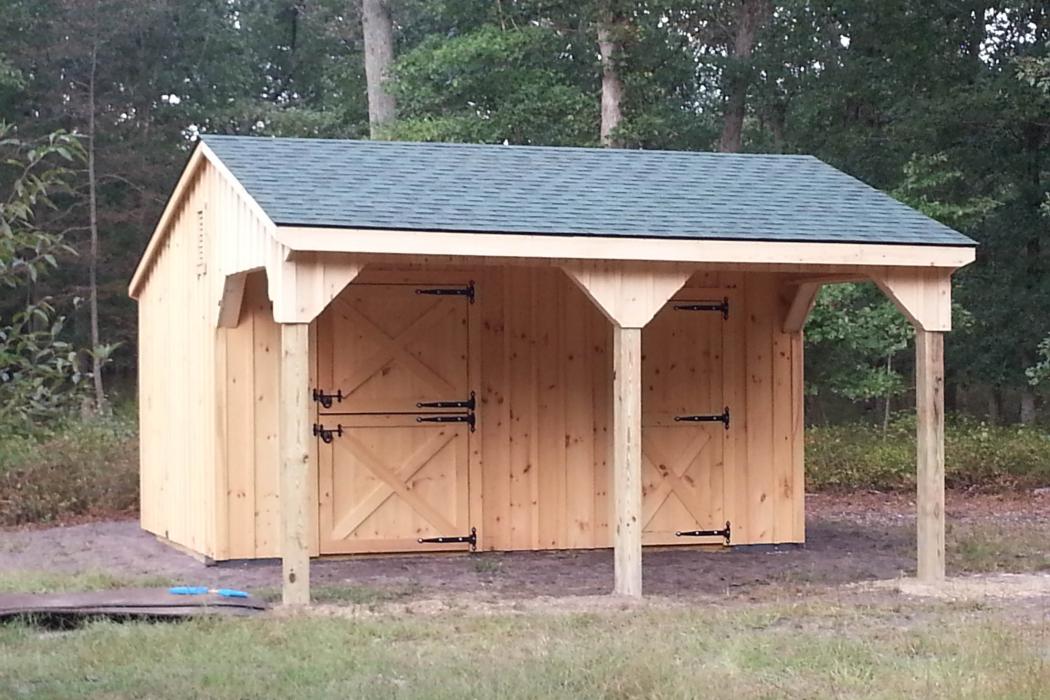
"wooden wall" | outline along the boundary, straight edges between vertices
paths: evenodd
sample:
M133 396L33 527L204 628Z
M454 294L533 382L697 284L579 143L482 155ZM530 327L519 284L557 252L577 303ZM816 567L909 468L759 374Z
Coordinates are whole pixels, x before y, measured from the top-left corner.
M274 322L264 272L255 272L248 275L240 319L237 327L217 331L224 340L218 362L225 364L225 384L217 388L223 395L226 408L225 416L219 416L225 436L224 457L226 476L222 491L225 502L228 537L226 543L217 543L221 558L262 558L279 556L279 473L277 395L279 377L280 327Z
M216 483L219 473L214 467L221 440L216 427L216 346L213 320L217 285L221 289L222 279L213 262L214 205L207 194L218 178L214 170L206 166L189 185L186 199L172 223L171 234L165 240L139 300L139 377L141 520L143 528L186 548L212 557L216 549Z
M210 217L201 195L215 175L205 168L162 251L140 300L142 455L142 522L145 529L216 559L278 557L279 519L276 387L278 378L279 325L274 323L263 272L250 273L237 327L215 329L215 305L221 296L221 276L206 268L214 253L208 233L237 223ZM469 270L478 290L475 339L480 359L478 376L482 515L478 527L486 550L609 547L610 487L607 454L611 378L609 322L559 268L491 267ZM735 297L724 341L726 402L737 407L725 447L725 514L733 523L734 543L800 542L804 540L802 445L801 336L779 332L787 302L780 297L784 282L774 273L699 273L686 288L725 289ZM392 272L367 267L358 281L389 279Z

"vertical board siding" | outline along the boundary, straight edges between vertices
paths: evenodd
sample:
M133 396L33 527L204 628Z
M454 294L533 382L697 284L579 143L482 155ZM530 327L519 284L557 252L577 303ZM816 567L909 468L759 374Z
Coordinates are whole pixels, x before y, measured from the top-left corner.
M274 321L264 272L249 274L238 326L215 330L214 318L223 283L219 265L212 261L201 273L198 212L210 187L204 255L215 261L215 233L260 226L256 213L206 167L162 249L140 300L142 527L194 550L220 558L267 558L278 555L279 515L277 432L278 326ZM485 550L610 547L611 477L608 438L612 407L611 324L560 268L509 266L467 269L479 290L471 345L472 383L479 395L480 486L471 503ZM723 490L724 517L732 521L734 544L804 541L803 511L801 335L780 332L786 305L780 296L781 280L775 273L705 272L696 274L685 289L723 290L733 308L725 327L722 386L734 418L725 445L723 478L709 487ZM660 355L672 363L704 350L668 340ZM320 341L318 363L339 344Z
M140 338L140 417L142 509L141 522L145 529L182 546L210 557L216 555L216 534L220 529L216 521L216 452L218 448L216 393L216 348L212 317L218 271L209 263L213 259L216 220L209 192L215 182L215 172L204 166L191 183L184 203L151 269L150 278L139 300Z

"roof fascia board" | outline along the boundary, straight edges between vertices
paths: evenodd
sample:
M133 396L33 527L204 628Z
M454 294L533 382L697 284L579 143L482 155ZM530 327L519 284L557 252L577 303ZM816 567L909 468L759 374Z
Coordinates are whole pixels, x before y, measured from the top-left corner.
M482 233L276 226L275 236L291 253L316 252L574 260L606 260L726 264L846 266L853 267L935 267L957 269L975 260L975 247L926 245L704 240Z
M129 295L134 299L138 298L153 263L169 234L176 215L190 190L190 184L194 181L205 162L211 164L234 189L238 194L272 229L274 225L271 219L214 152L203 140L198 140L190 157L186 164L154 230L129 284Z

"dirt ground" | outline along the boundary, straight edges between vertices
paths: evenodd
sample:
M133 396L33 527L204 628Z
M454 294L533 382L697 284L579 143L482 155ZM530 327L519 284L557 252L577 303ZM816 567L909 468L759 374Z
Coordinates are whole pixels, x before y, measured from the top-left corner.
M787 596L824 587L895 578L914 572L914 503L899 494L860 493L847 496L822 494L807 496L807 544L803 547L746 547L715 550L672 548L644 552L645 587L648 594L676 598L729 596L740 599ZM314 561L312 568L313 586L360 586L397 591L409 598L473 595L503 599L600 595L608 592L613 572L610 550L528 553L441 554L345 558ZM279 561L235 562L209 567L159 542L139 528L136 520L116 520L50 528L0 531L0 571L75 573L101 571L122 579L161 578L192 585L229 586L251 590L272 589L280 584ZM1043 542L1041 556L1050 552L1050 493L1003 496L950 494L948 502L949 540L954 532L1025 532L1029 542ZM949 573L968 570L965 563L949 558Z

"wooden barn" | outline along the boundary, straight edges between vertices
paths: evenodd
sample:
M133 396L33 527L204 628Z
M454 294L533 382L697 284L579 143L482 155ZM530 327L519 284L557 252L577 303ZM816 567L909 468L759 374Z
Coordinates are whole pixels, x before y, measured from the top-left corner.
M130 293L139 303L142 528L210 560L282 557L286 603L308 602L310 556L460 550L614 549L616 594L641 595L643 545L749 545L805 542L802 325L822 284L872 279L893 300L917 329L919 574L925 580L944 576L942 336L950 327L950 276L974 258L974 242L812 157L208 136L197 143L132 281Z

